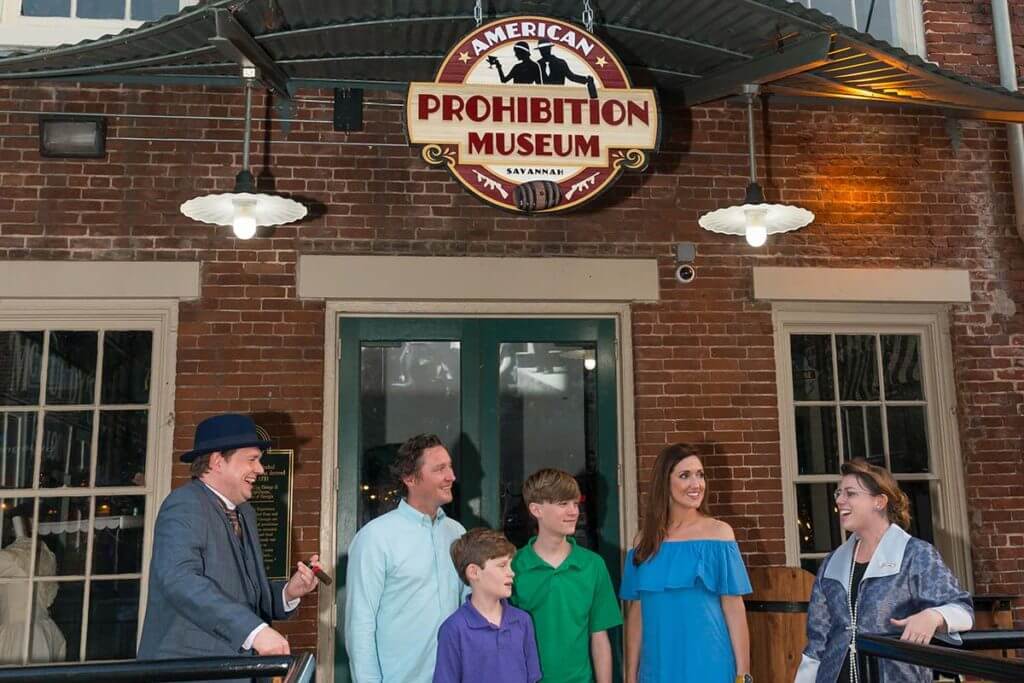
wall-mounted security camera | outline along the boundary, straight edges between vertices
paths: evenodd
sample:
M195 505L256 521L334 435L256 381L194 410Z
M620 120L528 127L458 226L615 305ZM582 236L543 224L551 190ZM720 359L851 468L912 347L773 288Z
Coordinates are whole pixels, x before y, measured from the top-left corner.
M696 277L696 270L692 265L686 264L680 264L675 271L675 276L678 281L683 284L688 284L694 281Z

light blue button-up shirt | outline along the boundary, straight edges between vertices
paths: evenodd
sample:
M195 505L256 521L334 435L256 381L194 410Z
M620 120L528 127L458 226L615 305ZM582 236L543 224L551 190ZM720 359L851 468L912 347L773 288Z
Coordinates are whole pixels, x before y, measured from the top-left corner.
M345 641L354 683L430 683L434 670L437 646L437 634L440 624L460 607L463 588L450 556L451 544L466 532L464 527L439 509L435 520L421 513L402 500L398 508L371 521L358 531L350 544L347 573L345 623Z

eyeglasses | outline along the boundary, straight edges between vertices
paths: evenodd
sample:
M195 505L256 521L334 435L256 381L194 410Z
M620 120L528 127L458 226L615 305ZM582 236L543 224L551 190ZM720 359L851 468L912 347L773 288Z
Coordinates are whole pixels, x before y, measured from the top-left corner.
M860 489L846 488L848 489L836 489L833 494L834 501L838 501L844 495L849 501L861 495L872 495L864 489Z

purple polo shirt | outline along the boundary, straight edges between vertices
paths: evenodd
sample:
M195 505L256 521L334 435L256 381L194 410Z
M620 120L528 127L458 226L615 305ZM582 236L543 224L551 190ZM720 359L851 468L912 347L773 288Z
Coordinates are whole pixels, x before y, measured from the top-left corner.
M541 679L541 674L534 630L530 616L524 611L510 605L502 599L503 610L500 628L495 626L480 614L468 597L461 607L443 622L438 632L438 649L433 683L535 683Z

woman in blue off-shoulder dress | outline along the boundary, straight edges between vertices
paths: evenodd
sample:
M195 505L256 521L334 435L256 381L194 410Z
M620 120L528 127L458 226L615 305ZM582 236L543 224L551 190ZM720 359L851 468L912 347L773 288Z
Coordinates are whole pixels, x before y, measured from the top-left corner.
M634 548L628 552L619 596L626 601L626 683L750 683L749 635L742 596L753 591L730 525L710 517L702 462L690 444L676 444L663 449L654 466L642 528Z

